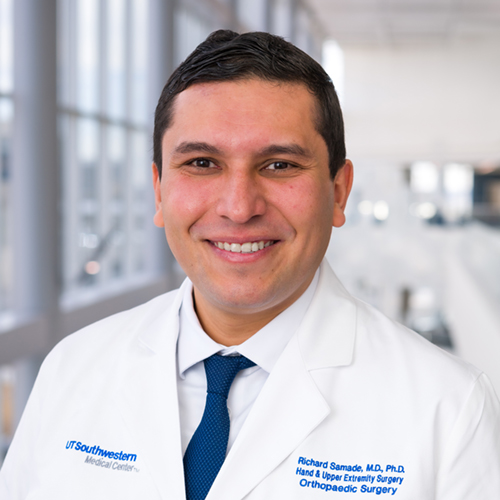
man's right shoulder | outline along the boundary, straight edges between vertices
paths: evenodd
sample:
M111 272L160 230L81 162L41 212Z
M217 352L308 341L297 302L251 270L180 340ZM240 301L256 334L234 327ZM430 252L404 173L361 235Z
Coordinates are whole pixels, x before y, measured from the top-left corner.
M90 350L95 352L112 350L118 351L135 340L150 322L170 309L179 290L173 290L155 297L147 302L126 310L113 314L87 326L69 335L59 342L49 354L47 359L60 356L80 355Z

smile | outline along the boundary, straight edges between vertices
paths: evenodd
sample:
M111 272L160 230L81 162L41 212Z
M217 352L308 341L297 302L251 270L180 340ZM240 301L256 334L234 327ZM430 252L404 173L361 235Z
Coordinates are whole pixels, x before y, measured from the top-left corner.
M237 243L219 242L212 242L215 246L222 250L224 250L235 253L253 253L263 249L275 243L274 241L261 241L257 242L246 242L242 244Z

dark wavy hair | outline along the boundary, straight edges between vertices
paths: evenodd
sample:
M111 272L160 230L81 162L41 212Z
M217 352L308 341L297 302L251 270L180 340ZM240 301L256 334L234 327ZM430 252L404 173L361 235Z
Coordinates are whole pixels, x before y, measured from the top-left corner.
M153 141L153 160L157 167L161 177L162 161L162 140L165 132L172 123L174 102L177 95L191 86L198 83L231 81L256 78L272 82L296 83L305 85L315 98L317 105L315 123L318 132L323 138L328 148L330 173L332 180L345 161L345 147L343 118L337 95L333 83L320 64L300 49L280 37L263 32L254 32L241 34L228 30L219 30L214 32L191 53L187 58L173 73L166 84L159 99L155 114Z

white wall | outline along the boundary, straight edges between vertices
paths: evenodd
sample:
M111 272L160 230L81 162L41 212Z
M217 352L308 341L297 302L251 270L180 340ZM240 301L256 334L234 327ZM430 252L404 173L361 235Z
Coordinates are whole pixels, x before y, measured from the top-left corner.
M405 161L419 159L474 161L500 158L500 38L488 40L457 41L439 45L401 46L396 47L368 46L343 46L345 59L345 93L343 107L345 115L348 156L354 158Z

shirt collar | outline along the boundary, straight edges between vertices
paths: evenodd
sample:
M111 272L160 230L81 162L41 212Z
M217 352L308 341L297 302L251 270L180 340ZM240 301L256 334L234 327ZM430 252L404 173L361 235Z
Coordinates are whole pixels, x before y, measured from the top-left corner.
M217 343L204 332L194 310L192 292L193 288L191 284L185 287L179 316L179 335L177 349L179 376L184 379L186 370L210 356L218 352L224 355L238 353L253 361L259 367L270 373L285 347L298 328L310 304L317 286L319 274L319 270L317 270L311 283L304 293L290 306L241 345L227 347Z

